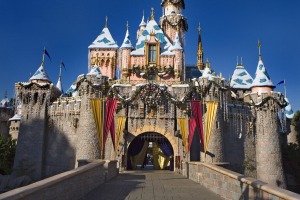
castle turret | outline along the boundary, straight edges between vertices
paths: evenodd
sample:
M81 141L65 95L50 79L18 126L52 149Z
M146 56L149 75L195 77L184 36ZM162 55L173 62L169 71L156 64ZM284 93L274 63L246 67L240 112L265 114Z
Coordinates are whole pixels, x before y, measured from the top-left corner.
M126 34L123 42L120 48L120 54L121 56L119 66L121 68L122 76L123 79L127 77L128 77L129 73L128 70L131 63L131 58L130 54L133 47L130 39L129 28L128 21L126 27L127 27Z
M137 39L138 39L140 35L141 35L143 31L146 27L147 24L144 19L144 13L143 11L143 16L141 22L139 26L139 28L137 32Z
M204 57L203 47L202 46L201 31L200 23L199 22L198 33L198 43L197 58L197 66L199 70L203 70L205 66L204 63L203 57Z
M174 67L175 78L178 79L183 80L183 73L185 69L183 69L184 65L183 54L183 49L180 41L178 31L175 36L173 45L171 46L169 50L173 53L175 54L175 58Z
M259 43L259 60L256 72L256 76L253 82L252 89L251 87L252 93L245 95L244 100L251 105L256 118L256 123L255 127L256 133L256 161L257 179L261 180L275 186L285 188L286 186L282 162L282 155L280 138L280 134L278 128L278 113L282 108L285 104L283 96L279 93L273 91L274 86L266 70L262 61L262 57L260 53L260 41Z
M180 41L183 46L184 42L184 34L188 29L187 19L182 15L182 10L186 8L185 7L184 0L163 0L161 4L163 8L163 15L160 19L160 26L172 44L175 37L177 31L179 34Z
M268 93L269 96L275 87L272 82L268 73L263 63L261 54L260 50L261 44L259 41L258 45L259 51L259 59L255 76L251 89L252 92L258 92L258 95L261 95L261 93Z
M92 65L93 66L99 66L100 70L103 75L108 77L110 78L114 78L115 76L117 57L118 46L112 36L108 28L108 19L106 16L106 24L105 26L99 35L89 47L88 65L89 67L88 71L90 71Z

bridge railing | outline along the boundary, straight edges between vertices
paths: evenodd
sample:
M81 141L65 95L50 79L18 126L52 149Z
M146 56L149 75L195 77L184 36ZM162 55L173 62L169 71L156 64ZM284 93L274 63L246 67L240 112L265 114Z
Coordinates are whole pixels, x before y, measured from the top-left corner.
M226 199L282 199L293 200L300 199L300 195L284 189L277 187L271 185L253 178L242 175L213 164L206 163L200 162L187 162L182 164L182 174L192 180L198 183L217 194Z
M95 161L88 161L83 165L73 170L62 173L45 179L23 187L9 191L0 195L0 200L21 200L25 199L36 200L48 200L59 199L63 200L68 199L79 199L86 195L86 194L106 181L114 177L118 174L117 161L107 161L97 160Z

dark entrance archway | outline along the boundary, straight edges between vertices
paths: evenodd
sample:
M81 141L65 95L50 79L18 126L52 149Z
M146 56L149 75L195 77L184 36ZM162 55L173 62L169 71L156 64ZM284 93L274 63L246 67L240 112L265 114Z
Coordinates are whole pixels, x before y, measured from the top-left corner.
M127 155L127 170L145 169L156 170L169 170L174 171L174 151L171 144L167 138L163 135L159 133L153 132L147 132L142 134L141 134L134 138L130 144L128 148Z

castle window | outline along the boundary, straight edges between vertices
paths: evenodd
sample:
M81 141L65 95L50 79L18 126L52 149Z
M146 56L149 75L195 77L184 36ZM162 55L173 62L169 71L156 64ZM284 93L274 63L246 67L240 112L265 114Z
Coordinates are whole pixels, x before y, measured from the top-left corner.
M149 52L148 59L149 57L149 62L156 62L156 45L149 45Z

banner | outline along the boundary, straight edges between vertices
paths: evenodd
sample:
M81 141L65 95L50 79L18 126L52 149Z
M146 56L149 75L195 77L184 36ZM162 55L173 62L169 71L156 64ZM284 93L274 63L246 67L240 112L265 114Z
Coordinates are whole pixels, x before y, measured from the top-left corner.
M123 130L125 126L126 118L127 117L118 117L117 122L118 120L117 129L115 140L115 158L117 155L118 148L119 142L120 140L123 135Z
M190 149L194 135L196 128L196 122L195 118L190 118L189 121L189 128L188 143L188 151L190 151Z
M182 139L184 147L185 153L188 153L188 142L187 127L186 127L188 120L187 122L187 118L178 118L178 122L179 124L180 130L182 137Z
M104 150L106 141L107 139L108 133L110 130L112 139L114 139L115 135L114 134L114 130L112 134L112 131L111 126L114 125L114 121L113 123L114 118L114 114L117 104L117 100L113 99L108 99L106 103L105 118L104 123L105 121L104 125L103 142L103 149L101 150Z
M204 140L205 140L203 131L202 116L202 105L201 101L191 101L191 106L193 114L193 116L195 120L199 133L201 143L203 148L204 148Z
M205 124L205 140L204 151L206 154L206 150L207 151L210 138L211 133L214 125L215 123L216 114L217 112L218 102L214 101L211 101L206 103L207 108Z
M104 99L96 98L98 99L92 99L90 100L93 113L95 123L97 131L97 132L99 139L99 145L101 150L103 147L103 134L104 116Z

